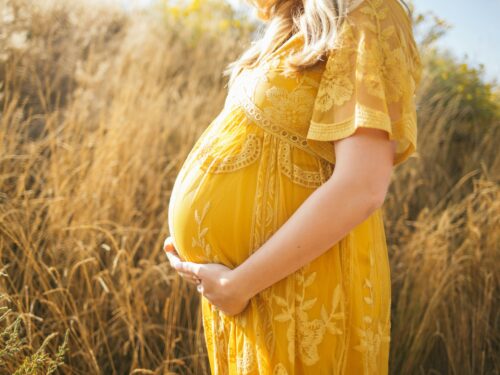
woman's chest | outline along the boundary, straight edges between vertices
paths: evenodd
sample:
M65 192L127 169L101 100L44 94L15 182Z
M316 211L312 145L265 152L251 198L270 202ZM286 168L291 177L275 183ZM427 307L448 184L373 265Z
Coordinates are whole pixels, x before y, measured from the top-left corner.
M304 72L285 75L282 68L281 59L265 64L255 69L249 69L242 72L236 79L229 91L226 101L226 105L236 104L241 106L252 121L265 128L272 127L276 129L282 129L305 137L307 133L320 80L323 70L319 67Z

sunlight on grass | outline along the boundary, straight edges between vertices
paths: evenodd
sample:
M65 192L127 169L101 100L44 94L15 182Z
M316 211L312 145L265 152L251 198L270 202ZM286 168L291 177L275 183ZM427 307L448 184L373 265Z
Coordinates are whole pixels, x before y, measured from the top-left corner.
M30 361L58 367L61 374L209 373L196 290L171 271L161 248L167 233L167 205L175 176L196 139L221 109L227 92L221 71L248 44L253 27L223 5L205 25L200 23L206 4L177 20L167 8L160 14L126 12L122 7L89 1L45 2L34 6L27 0L2 2L0 45L0 252L0 287L2 314L0 332L12 332L2 335L0 372L26 371ZM419 154L397 169L384 208L393 282L391 368L393 374L486 374L500 371L495 351L499 305L493 291L498 290L499 198L499 111L498 89L482 81L480 74L431 51L425 55L426 70L418 96L419 118Z

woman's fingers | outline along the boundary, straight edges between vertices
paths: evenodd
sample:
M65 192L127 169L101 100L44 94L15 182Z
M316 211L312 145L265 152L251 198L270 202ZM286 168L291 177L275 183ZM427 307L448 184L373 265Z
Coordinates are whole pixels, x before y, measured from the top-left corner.
M176 250L173 242L173 238L170 236L169 236L165 239L164 243L163 248L165 252L177 252Z
M198 279L189 274L184 273L182 272L178 272L179 275L188 282L196 285L197 284L199 283Z
M199 284L198 283L201 279L193 273L188 271L184 271L182 270L176 269L177 273L183 278L191 283Z
M189 262L183 262L180 257L175 248L172 237L168 236L164 242L164 250L171 265L179 274L182 277L186 280L191 283L197 284L200 282L199 273L199 265L195 263Z
M202 264L186 261L181 261L179 262L175 261L174 266L174 268L178 271L186 273L199 278L201 277L200 271L202 268Z
M164 243L164 249L165 253L171 264L171 266L177 269L178 266L183 263L183 261L175 248L173 244L172 237L168 236Z
M201 279L197 277L192 274L181 271L176 271L180 276L188 282L194 284L199 284L201 281Z
M177 253L167 252L166 251L167 258L168 258L170 262L172 267L176 268L182 262Z
M182 262L182 261L179 256L179 255L173 246L174 245L170 242L166 242L172 237L168 237L164 244L166 244L164 248L165 249L165 253L172 267L176 269L176 271L178 267Z

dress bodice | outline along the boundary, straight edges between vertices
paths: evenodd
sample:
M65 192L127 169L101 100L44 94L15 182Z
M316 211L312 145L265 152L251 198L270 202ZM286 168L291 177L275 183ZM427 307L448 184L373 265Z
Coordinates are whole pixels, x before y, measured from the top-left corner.
M238 107L253 122L265 130L272 133L283 140L309 153L314 154L307 142L306 138L320 79L324 68L320 64L315 68L300 74L296 74L289 76L283 75L282 57L280 55L267 61L256 68L244 70L237 78L229 90L225 104L225 108ZM285 51L300 43L299 37L297 36L283 45Z

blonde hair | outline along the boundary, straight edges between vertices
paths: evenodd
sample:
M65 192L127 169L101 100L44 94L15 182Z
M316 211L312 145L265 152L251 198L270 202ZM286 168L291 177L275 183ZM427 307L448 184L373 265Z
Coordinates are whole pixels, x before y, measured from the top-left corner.
M301 72L316 65L320 61L324 61L328 51L333 49L337 34L347 14L361 4L365 0L245 0L258 10L259 17L268 21L262 37L252 42L250 47L236 60L230 63L223 72L224 76L229 76L228 86L232 85L237 75L245 68L253 68L264 60L291 37L298 33L304 39L303 47L298 51L287 56L284 60L283 69L285 74ZM401 0L405 6L411 14L407 5Z

